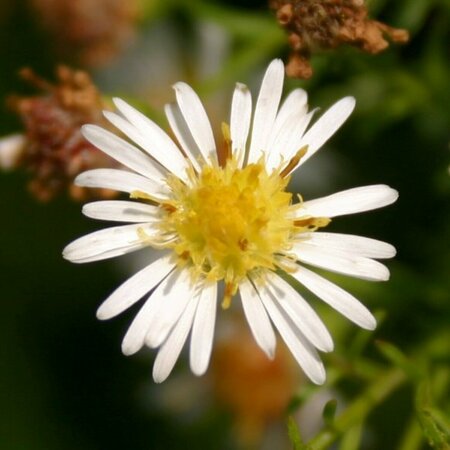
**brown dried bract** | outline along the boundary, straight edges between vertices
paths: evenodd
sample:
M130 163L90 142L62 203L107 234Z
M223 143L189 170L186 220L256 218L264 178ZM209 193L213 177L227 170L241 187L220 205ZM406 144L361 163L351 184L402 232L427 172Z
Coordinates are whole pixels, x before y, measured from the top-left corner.
M9 98L9 106L21 116L25 129L25 143L19 165L30 171L34 175L28 187L39 200L48 201L64 190L68 190L72 198L79 200L83 199L88 195L99 197L111 197L113 192L105 190L98 190L91 193L86 189L73 186L73 178L84 170L100 167L113 167L118 164L84 139L80 131L81 125L88 123L106 125L101 112L105 106L97 89L86 72L73 70L61 65L57 70L57 81L54 85L40 78L27 68L20 72L20 76L44 92L40 95L25 97L13 96Z
M41 24L54 40L55 44L61 55L74 55L78 63L91 66L96 66L107 62L124 48L134 36L136 23L138 18L138 0L30 0Z
M311 77L313 73L309 60L314 51L326 49L334 49L343 44L347 44L357 47L370 54L375 54L388 47L387 37L394 42L401 43L407 42L409 38L408 31L401 29L396 29L377 21L369 19L368 12L363 0L269 0L270 7L275 10L278 21L286 30L289 34L288 41L292 50L286 70L288 76L306 79Z

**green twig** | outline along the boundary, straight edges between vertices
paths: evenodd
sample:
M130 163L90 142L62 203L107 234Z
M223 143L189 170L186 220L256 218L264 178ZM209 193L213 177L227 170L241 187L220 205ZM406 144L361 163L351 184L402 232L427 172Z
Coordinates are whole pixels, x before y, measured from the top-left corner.
M355 400L340 416L335 419L332 428L328 427L317 434L307 445L308 450L325 450L334 442L353 426L363 422L368 413L385 399L406 380L406 375L402 370L395 368L384 373L371 384L362 395Z

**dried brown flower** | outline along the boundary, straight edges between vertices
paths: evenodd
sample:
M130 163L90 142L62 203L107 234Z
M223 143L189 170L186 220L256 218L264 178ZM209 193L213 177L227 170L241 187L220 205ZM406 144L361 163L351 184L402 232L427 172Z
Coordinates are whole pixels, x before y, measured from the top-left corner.
M32 7L36 11L42 25L51 36L61 56L74 55L78 63L90 66L96 66L107 62L124 48L134 36L136 23L138 16L138 2L134 0L30 0Z
M62 191L68 189L72 198L81 200L89 194L88 190L73 185L74 176L85 170L100 167L114 167L116 163L84 139L80 131L81 124L90 123L106 124L101 113L105 106L99 92L86 72L73 70L61 65L57 70L57 81L54 85L40 78L27 68L21 71L21 76L43 92L39 95L26 97L15 96L9 97L9 104L20 116L25 128L25 141L22 147L21 154L16 164L29 170L34 176L28 187L39 200L48 201ZM112 196L111 192L98 190L93 195L103 197Z
M240 321L236 321L233 331L216 344L216 348L212 361L212 371L213 389L219 401L233 413L236 434L238 438L245 448L256 448L263 437L263 433L269 423L276 421L283 417L290 400L299 382L299 375L290 353L282 344L277 347L275 358L271 360L265 355Z
M275 10L278 21L286 30L289 34L288 41L292 50L286 70L288 76L306 79L312 76L313 71L309 61L311 55L314 51L326 49L334 49L343 44L349 44L373 55L388 47L387 37L394 42L403 43L408 41L409 35L406 30L393 28L383 23L369 19L367 8L363 0L269 0L270 7Z

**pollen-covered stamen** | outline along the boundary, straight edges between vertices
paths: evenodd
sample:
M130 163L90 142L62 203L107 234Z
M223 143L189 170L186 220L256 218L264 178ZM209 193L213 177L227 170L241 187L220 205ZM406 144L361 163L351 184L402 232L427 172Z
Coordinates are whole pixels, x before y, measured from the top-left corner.
M267 172L263 160L240 169L236 158L225 153L228 158L223 166L205 165L199 174L191 173L189 183L185 184L175 177L168 178L168 183L173 195L169 202L171 208L162 210L161 232L178 237L170 246L178 256L180 265L189 267L194 277L201 275L212 281L224 280L225 286L223 307L227 308L236 292L240 281L249 274L264 269L276 270L279 255L289 250L289 241L297 232L293 218L288 214L291 207L292 194L285 191L289 178L279 176L279 171ZM223 134L227 136L227 126Z
M279 176L284 177L288 176L291 172L297 165L300 161L301 159L306 153L308 149L308 146L306 145L296 152L296 153L291 159L284 169L281 172Z
M231 301L233 296L236 294L238 285L234 283L225 283L225 287L223 299L221 305L224 310L228 309L231 305Z
M294 221L294 225L298 232L310 231L314 231L320 228L326 227L331 221L331 218L321 217L306 217L308 218L299 219Z
M224 141L223 146L218 148L217 154L220 167L225 167L227 161L231 159L232 153L232 142L231 137L230 128L228 124L223 121L221 128Z
M160 202L159 200L147 193L139 190L135 190L130 193L130 198L132 199L136 199L148 201L153 204L159 204Z

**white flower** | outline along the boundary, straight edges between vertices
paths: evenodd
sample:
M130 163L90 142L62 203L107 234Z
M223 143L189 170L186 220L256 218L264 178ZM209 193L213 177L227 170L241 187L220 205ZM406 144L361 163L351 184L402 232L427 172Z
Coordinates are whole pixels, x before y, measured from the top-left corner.
M325 143L350 115L355 103L352 97L342 98L308 128L314 112L307 112L307 94L301 89L293 90L279 108L285 68L279 59L269 65L264 77L252 119L252 98L246 86L237 83L232 100L230 126L223 124L224 146L217 146L205 111L196 93L185 82L175 84L176 104L167 105L165 111L178 145L153 122L120 99L114 99L119 113L105 112L105 117L135 144L94 125L83 126L83 134L90 142L131 170L99 169L78 175L76 183L81 186L113 189L128 193L136 201L100 201L84 205L83 214L96 219L132 223L100 230L78 239L65 248L64 257L75 263L96 261L147 248L149 264L129 279L107 298L97 311L98 319L112 318L148 295L123 339L123 354L133 354L144 346L159 348L153 368L154 381L161 382L169 375L190 332L190 367L198 376L206 371L211 353L215 323L218 283L224 283L223 307L227 309L233 296L239 292L244 312L255 340L269 358L273 357L276 344L275 327L308 377L317 384L325 382L325 371L317 350L329 353L334 348L331 336L313 309L285 279L292 277L353 322L366 329L375 329L375 318L355 297L307 268L304 264L368 280L387 280L390 274L385 266L373 259L392 258L396 250L389 244L364 237L316 231L328 224L333 217L379 208L394 202L399 194L385 184L359 187L314 200L293 202L293 196L285 190L291 173L306 161Z

